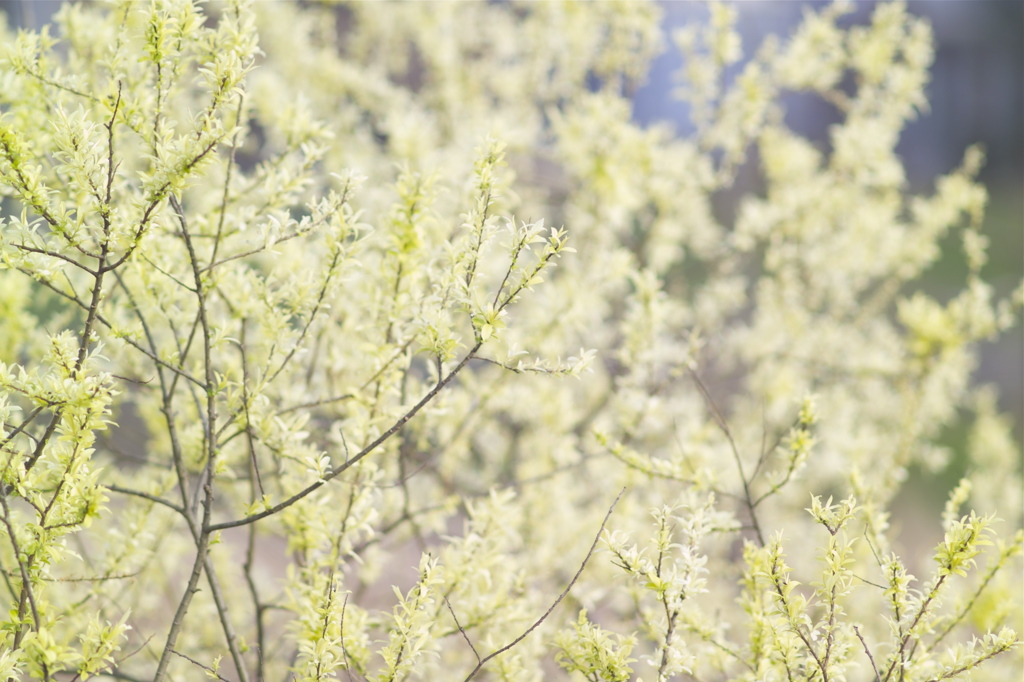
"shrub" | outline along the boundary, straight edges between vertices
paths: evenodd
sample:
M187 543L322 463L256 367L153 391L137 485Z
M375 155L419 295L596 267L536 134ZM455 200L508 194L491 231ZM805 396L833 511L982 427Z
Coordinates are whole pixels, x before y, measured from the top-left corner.
M807 13L798 31L743 61L732 8L711 4L709 22L674 36L686 57L682 75L697 132L688 139L631 121L629 97L662 47L658 6L642 3L208 3L157 0L147 3L65 4L49 30L5 34L0 80L0 181L2 196L0 565L10 609L0 626L2 679L296 679L878 680L1009 679L1022 663L1015 631L1022 619L1020 457L991 389L969 384L977 342L1013 325L1023 294L1001 301L981 276L986 250L977 149L928 196L909 196L895 145L902 126L922 108L931 52L929 27L899 4L879 4L869 25L848 25L843 3ZM912 541L902 557L888 516L910 466L942 466L941 429L970 418L971 475L950 493L933 559ZM841 113L824 150L787 127L780 96L796 90L822 97ZM970 272L962 292L943 304L915 284L951 233L960 236ZM743 197L729 222L713 208L744 164L761 172L764 190Z

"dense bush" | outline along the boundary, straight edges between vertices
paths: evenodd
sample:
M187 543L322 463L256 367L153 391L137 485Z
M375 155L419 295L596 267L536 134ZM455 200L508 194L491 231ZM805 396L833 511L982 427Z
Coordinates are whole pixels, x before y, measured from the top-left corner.
M0 561L8 610L0 626L0 679L458 680L873 680L1012 679L1022 664L1014 630L1022 623L1020 454L991 389L969 385L978 342L1014 324L1023 294L999 301L981 275L987 255L977 149L928 196L909 196L895 144L905 123L921 109L932 51L929 28L899 4L879 4L869 25L851 25L842 4L807 13L798 31L743 60L732 8L712 4L708 24L674 35L686 59L680 76L698 133L688 139L631 121L630 96L663 46L657 6L639 2L451 3L69 3L41 33L4 31L0 91L0 194L3 198L0 287ZM938 548L898 540L888 515L910 467L943 468L942 429L969 419L969 473L934 522ZM781 94L813 92L842 114L824 149L787 128ZM962 242L969 273L961 294L941 303L915 285L953 234ZM761 172L764 190L741 198L733 221L715 207L744 165Z

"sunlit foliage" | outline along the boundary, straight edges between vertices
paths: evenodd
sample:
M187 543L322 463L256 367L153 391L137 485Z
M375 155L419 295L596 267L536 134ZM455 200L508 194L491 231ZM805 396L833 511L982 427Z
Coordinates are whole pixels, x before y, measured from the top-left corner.
M679 95L691 105L695 135L632 121L630 97L664 46L658 5L641 2L374 3L153 1L66 4L42 32L3 30L0 67L0 595L0 680L117 679L346 680L876 680L1013 679L1022 666L1016 632L1022 623L1020 453L991 389L970 384L978 343L1016 324L1024 293L1001 300L985 280L983 154L975 148L925 196L910 196L896 144L903 126L923 109L932 49L929 27L898 3L880 3L866 26L850 22L848 3L807 11L799 29L744 54L733 7L712 3L705 22L672 35L684 56ZM970 422L968 474L933 521L934 550L897 536L889 514L911 467L942 469L948 456L936 439L956 419ZM799 90L824 99L840 116L822 146L787 127L783 95ZM951 238L962 245L969 272L959 295L938 301L915 284ZM744 165L760 173L762 190L740 198L734 220L716 207Z

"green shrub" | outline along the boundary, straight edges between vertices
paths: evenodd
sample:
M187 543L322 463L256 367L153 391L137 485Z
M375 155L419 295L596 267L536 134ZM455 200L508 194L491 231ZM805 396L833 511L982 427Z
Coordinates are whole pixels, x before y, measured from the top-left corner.
M806 15L798 31L743 61L733 8L711 4L709 22L674 35L686 59L680 75L697 131L688 139L631 121L630 96L663 46L657 6L641 2L451 3L68 3L42 33L4 31L0 79L0 312L0 561L8 610L0 625L0 679L469 680L876 680L1011 679L1022 663L1015 631L1022 624L1020 454L991 389L969 383L978 343L1015 324L1023 294L999 301L985 280L984 190L975 180L983 159L976 149L927 196L910 196L895 145L903 125L921 109L932 51L929 27L899 4L879 4L869 24L849 27L842 3ZM897 536L888 516L911 467L943 468L942 428L970 418L969 471L933 528ZM781 95L797 90L820 96L841 114L824 150L787 127ZM943 304L915 285L951 233L961 238L970 273L961 293ZM760 171L764 190L745 195L727 224L714 209L744 164Z

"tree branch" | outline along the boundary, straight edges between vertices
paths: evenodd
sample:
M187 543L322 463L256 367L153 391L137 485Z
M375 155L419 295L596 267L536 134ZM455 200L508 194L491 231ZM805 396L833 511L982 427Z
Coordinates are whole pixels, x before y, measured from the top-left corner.
M438 383L388 429L358 453L318 481L314 483L282 502L264 511L246 518L210 525L207 530L214 531L243 526L273 515L301 500L360 461L396 433L442 390L468 363L483 343L477 342L455 368Z
M594 552L606 525L616 505L627 489L623 488L610 506L604 518L591 546L576 573L563 591L542 616L517 638L483 658L464 680L466 682L474 678L487 662L514 647L544 622L553 611L561 602L578 580Z

